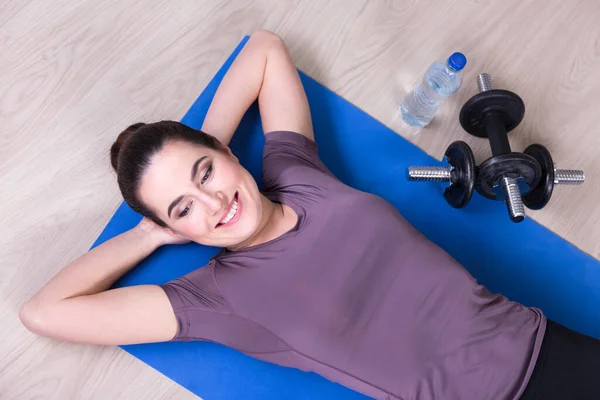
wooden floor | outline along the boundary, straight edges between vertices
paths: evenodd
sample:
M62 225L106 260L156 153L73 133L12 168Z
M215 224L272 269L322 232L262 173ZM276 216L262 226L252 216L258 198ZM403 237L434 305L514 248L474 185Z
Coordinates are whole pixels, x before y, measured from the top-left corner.
M476 92L475 76L482 71L492 74L495 86L519 92L527 106L526 118L511 136L512 147L519 151L534 141L547 145L560 167L585 169L588 181L581 187L561 187L545 210L528 215L597 258L600 254L600 186L598 182L600 142L600 4L597 0L481 1L395 1L373 0L300 1L78 0L3 0L0 6L0 232L0 399L189 399L195 396L118 348L65 344L32 336L18 323L17 309L59 269L89 248L122 200L107 158L109 147L120 130L132 122L180 119L243 36L261 27L276 31L285 39L299 68L440 159L448 143L461 138L472 145L480 162L491 154L487 142L467 135L456 120L460 106ZM402 124L396 110L401 99L431 62L459 49L469 57L463 89L445 104L431 127L418 133Z

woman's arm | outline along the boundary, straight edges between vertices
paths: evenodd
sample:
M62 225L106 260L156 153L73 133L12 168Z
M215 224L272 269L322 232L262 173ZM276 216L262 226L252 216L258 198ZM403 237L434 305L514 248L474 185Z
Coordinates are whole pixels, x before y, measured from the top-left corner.
M20 317L24 325L34 333L62 340L100 344L125 344L164 341L172 339L177 332L177 322L169 301L163 289L157 286L147 285L107 290L120 277L163 244L183 241L179 238L171 236L149 220L144 219L138 226L109 240L85 254L64 268L21 308Z
M290 57L284 42L274 33L262 30L254 33L235 60L223 79L213 99L202 127L203 131L217 137L222 143L228 144L243 116L252 103L258 99L264 133L279 130L288 130L297 132L313 140L312 122L306 96L296 68Z

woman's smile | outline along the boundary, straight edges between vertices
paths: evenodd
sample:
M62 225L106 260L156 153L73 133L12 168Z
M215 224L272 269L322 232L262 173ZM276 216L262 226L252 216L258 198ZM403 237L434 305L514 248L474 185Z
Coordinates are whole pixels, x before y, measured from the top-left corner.
M239 220L242 212L242 203L239 197L239 192L236 192L232 200L227 207L222 216L219 222L215 228L220 228L230 226Z

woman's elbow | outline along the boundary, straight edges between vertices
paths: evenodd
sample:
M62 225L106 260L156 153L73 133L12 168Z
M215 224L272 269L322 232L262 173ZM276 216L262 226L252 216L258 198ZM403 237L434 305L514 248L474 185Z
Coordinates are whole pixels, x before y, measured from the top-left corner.
M281 37L272 31L260 29L251 34L251 39L254 41L259 42L263 45L269 46L274 45L280 45L284 43Z
M44 305L39 302L32 299L26 302L19 310L19 317L23 325L30 331L35 334L42 336L48 336L47 322L45 316Z

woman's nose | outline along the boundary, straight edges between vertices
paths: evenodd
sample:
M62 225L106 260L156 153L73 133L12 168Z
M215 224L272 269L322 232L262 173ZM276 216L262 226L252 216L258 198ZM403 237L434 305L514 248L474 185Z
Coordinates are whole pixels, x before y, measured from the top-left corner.
M199 195L199 200L207 206L207 210L210 214L214 214L220 211L224 208L224 204L222 196L217 193L211 193L202 191Z

